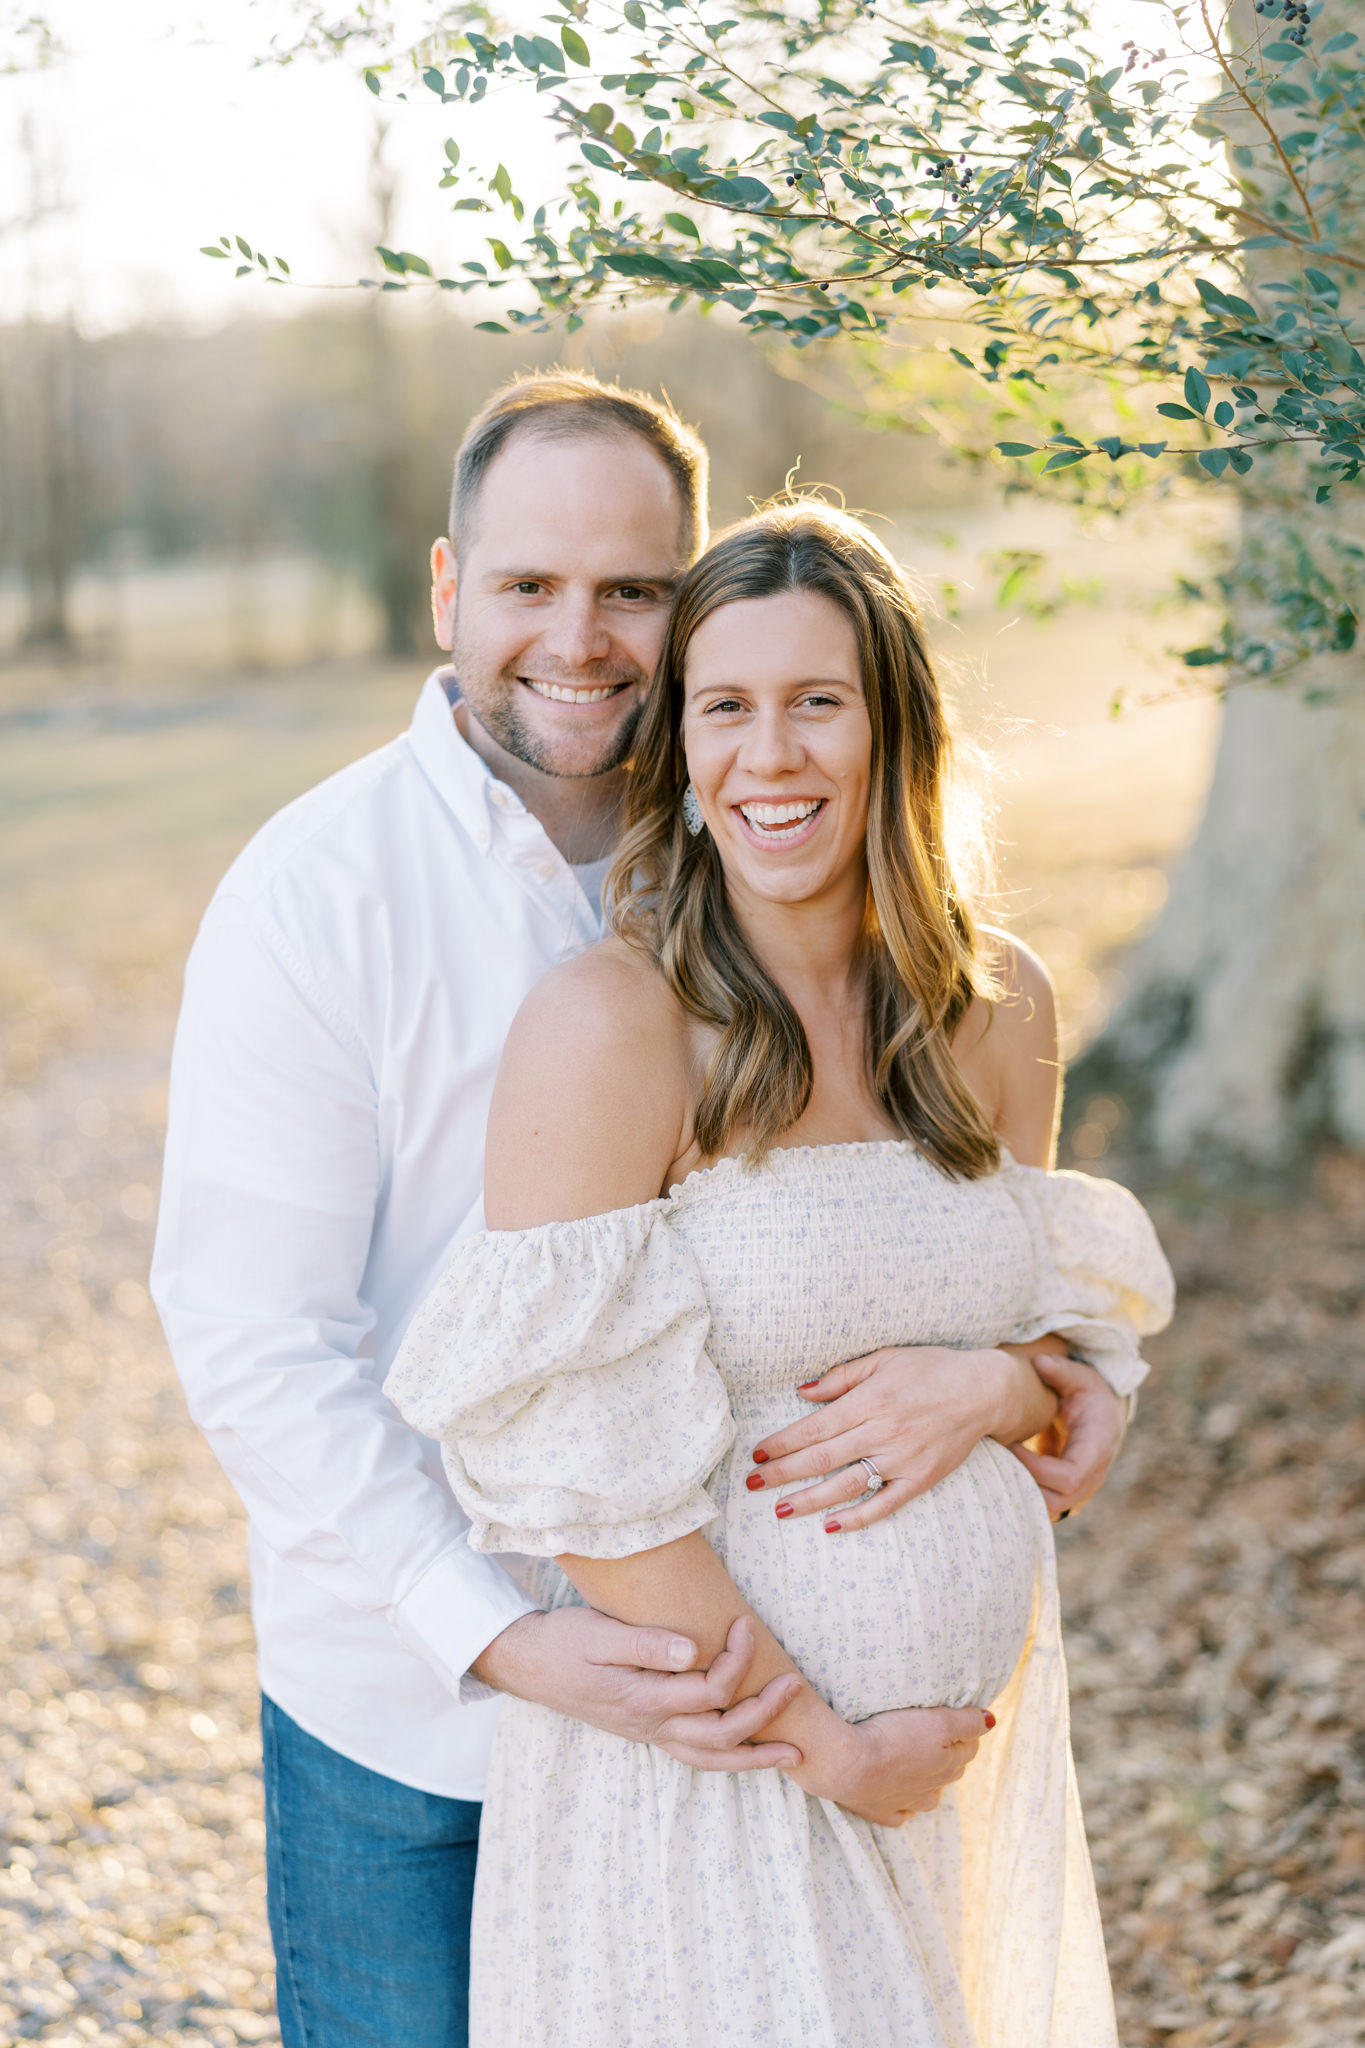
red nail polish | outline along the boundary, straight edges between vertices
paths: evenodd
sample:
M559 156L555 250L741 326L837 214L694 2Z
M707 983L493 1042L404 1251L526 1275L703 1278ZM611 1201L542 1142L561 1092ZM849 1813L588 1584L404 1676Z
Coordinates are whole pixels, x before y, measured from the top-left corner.
M775 1509L776 1518L784 1518L792 1516L795 1512L792 1504L784 1501L778 1504Z
M753 1450L752 1457L752 1461L756 1464L762 1464L769 1461L769 1453L761 1448Z
M803 1392L811 1390L820 1384L816 1379L810 1382L800 1384L797 1390Z
M764 1487L765 1481L762 1473L750 1473L746 1479L746 1487L750 1490L757 1490Z
M988 1730L992 1729L997 1725L996 1718L993 1713L987 1711L985 1714L985 1725Z
M831 1534L840 1532L841 1524L836 1520L828 1521L824 1526L825 1532Z

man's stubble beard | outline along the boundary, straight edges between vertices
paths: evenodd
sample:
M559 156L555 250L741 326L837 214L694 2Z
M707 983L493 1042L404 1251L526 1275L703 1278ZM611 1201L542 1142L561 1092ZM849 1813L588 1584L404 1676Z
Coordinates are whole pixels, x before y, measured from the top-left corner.
M548 776L559 779L592 779L622 769L630 759L644 706L640 695L605 745L599 756L587 765L567 767L555 757L555 751L529 729L521 716L517 693L522 685L516 671L501 671L491 678L480 672L479 664L463 649L457 632L452 648L452 664L469 712L506 754ZM624 684L642 685L649 680L642 670L615 668L567 683L572 688L609 688Z

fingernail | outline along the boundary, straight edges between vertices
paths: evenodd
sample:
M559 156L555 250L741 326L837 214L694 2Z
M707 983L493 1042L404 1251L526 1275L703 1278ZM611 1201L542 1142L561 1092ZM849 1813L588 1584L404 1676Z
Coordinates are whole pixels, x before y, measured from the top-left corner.
M792 1504L784 1501L778 1504L775 1509L775 1514L778 1519L789 1517L794 1514L794 1508Z
M676 1668L684 1668L692 1661L693 1647L687 1639L674 1639L668 1645L667 1654L668 1662Z
M769 1453L765 1450L761 1448L756 1448L752 1454L752 1461L756 1464L762 1464L769 1461Z
M996 1718L993 1713L987 1711L985 1714L985 1723L987 1730L993 1729L997 1725Z
M824 1525L825 1533L831 1534L838 1533L841 1528L841 1524L836 1520L830 1520Z
M752 1473L747 1476L745 1484L748 1490L755 1490L762 1489L766 1483L761 1473Z
M798 1391L804 1392L809 1391L819 1385L819 1380L812 1380L811 1382L801 1383L798 1387Z

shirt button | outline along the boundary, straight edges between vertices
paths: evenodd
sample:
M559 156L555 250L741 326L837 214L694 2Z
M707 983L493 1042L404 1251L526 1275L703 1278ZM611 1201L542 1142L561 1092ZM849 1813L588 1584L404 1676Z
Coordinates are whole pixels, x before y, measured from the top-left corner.
M480 828L476 833L477 842L481 845L486 845L489 837L488 831L484 828Z
M495 786L490 790L490 797L492 802L501 808L506 806L507 800L506 794L502 788Z
M555 869L553 864L547 861L543 861L537 864L536 872L542 880L549 880L555 875Z

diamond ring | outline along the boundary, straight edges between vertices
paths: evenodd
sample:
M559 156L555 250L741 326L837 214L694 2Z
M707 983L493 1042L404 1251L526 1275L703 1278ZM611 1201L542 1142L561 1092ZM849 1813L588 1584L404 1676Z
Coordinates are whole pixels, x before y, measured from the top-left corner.
M868 1457L862 1457L859 1461L864 1467L868 1475L867 1491L874 1493L882 1487L885 1483L873 1460Z

